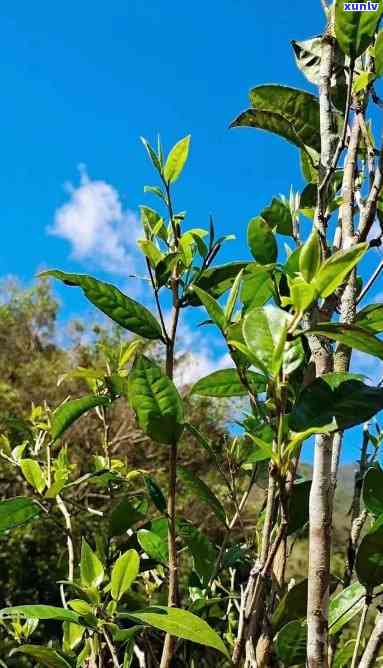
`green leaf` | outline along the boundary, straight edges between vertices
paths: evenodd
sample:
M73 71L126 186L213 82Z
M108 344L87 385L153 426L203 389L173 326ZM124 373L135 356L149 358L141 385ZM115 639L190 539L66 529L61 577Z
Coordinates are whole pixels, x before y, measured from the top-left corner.
M30 459L22 459L20 462L20 467L24 477L31 486L40 494L42 493L46 486L46 484L43 473L41 467L37 461Z
M73 651L81 642L85 632L85 627L69 622L63 622L63 650L69 652Z
M92 614L92 606L87 602L81 599L73 599L68 601L68 606L74 610L78 615L82 616L86 616L90 614Z
M281 626L299 618L303 618L306 614L307 606L308 584L308 579L306 578L296 584L288 590L279 603L272 617L272 625L275 633L281 628Z
M249 126L269 131L281 136L300 148L307 146L320 152L319 113L319 103L316 97L304 91L286 86L274 85L263 85L250 90L250 98L253 108L246 111L233 121L231 127Z
M360 56L368 47L372 41L378 24L383 11L382 0L375 0L378 7L378 11L345 11L344 0L336 0L335 5L335 32L338 43L344 53L354 59Z
M183 432L184 413L182 400L173 382L163 374L159 366L143 355L138 355L128 377L129 398L136 415L138 423L142 430L154 440L160 443L171 444L177 442Z
M229 295L225 308L224 314L227 322L231 322L233 314L236 304L240 290L242 278L243 278L243 269L237 276L234 282Z
M184 167L188 157L190 142L190 134L177 143L171 150L167 158L164 169L164 178L167 183L172 183L176 181L180 175Z
M314 229L307 241L302 248L299 257L299 269L305 281L308 283L314 279L321 265L321 247L318 232Z
M345 280L348 275L351 271L363 257L369 248L368 242L356 245L349 249L339 251L335 253L323 263L316 276L314 282L315 287L320 297L325 298L331 295Z
M53 649L46 647L26 644L16 648L12 652L12 654L23 654L29 656L48 668L72 668L72 664L67 661L63 656Z
M307 480L308 481L298 481L293 485L291 497L289 503L289 511L288 520L287 535L290 535L301 528L309 522L309 501L311 486L311 481Z
M104 569L100 560L96 554L91 548L84 538L82 541L80 566L81 578L81 583L87 587L96 588L100 586L104 578Z
M249 265L243 279L240 297L245 310L256 307L260 307L266 304L274 293L274 286L271 271L267 268L254 263Z
M377 357L383 360L383 342L369 331L356 324L350 325L344 323L334 322L325 322L317 325L312 329L304 333L308 335L313 334L329 338L347 346Z
M138 240L138 244L141 249L150 262L151 266L154 268L162 261L164 260L165 256L160 250L157 245L150 240Z
M161 563L166 564L168 559L168 549L167 542L154 532L144 529L142 529L137 532L137 538L140 545L149 557Z
M134 549L130 549L118 558L113 567L111 575L111 593L114 600L119 601L124 594L128 591L135 580L139 572L140 562L139 555Z
M150 207L142 205L140 207L141 218L141 222L144 229L149 237L157 235L160 238L165 241L167 241L168 237L167 229L165 223L161 215L156 211Z
M0 534L5 532L8 530L28 523L39 516L42 510L39 507L32 499L23 497L15 497L13 498L0 501Z
M312 282L308 283L298 275L296 278L292 278L288 277L288 284L290 292L290 298L282 298L282 304L284 305L290 303L292 304L296 313L304 313L316 298L317 294Z
M286 312L274 306L264 306L266 307L253 309L247 313L244 319L243 329L243 333L246 344L251 352L260 363L260 369L265 371L269 374L273 374L278 365L279 361L275 359L275 350L277 349L283 335L286 336L286 329L292 320L292 316ZM296 346L294 341L285 343L283 351L283 367L285 374L290 374L303 363L304 353L302 346Z
M290 622L283 627L278 634L275 643L275 649L278 659L283 662L285 668L298 664L305 663L306 657L307 628L305 619L302 621L296 620Z
M68 285L81 287L86 297L100 310L124 328L144 338L152 340L158 340L162 339L162 333L161 326L152 314L147 308L125 295L117 288L109 283L105 283L87 275L82 275L65 273L57 270L48 270L39 275L42 277L51 277L56 278Z
M363 483L363 499L366 509L371 513L377 516L383 514L383 471L379 468L371 467L366 473Z
M201 302L194 290L194 285L209 293L213 297L217 299L231 288L238 274L242 269L246 268L249 262L235 262L210 268L206 270L194 280L187 292L187 303L193 306L200 306Z
M317 198L317 187L316 183L308 183L304 189L301 194L300 203L300 211L304 212L308 210L314 211L316 206ZM307 213L303 214L309 217Z
M166 513L167 505L166 500L160 488L157 484L155 480L149 476L145 475L144 478L145 484L151 499L157 509L161 513Z
M46 620L67 621L79 624L81 623L81 619L79 615L71 611L66 609L48 605L40 605L23 605L4 608L0 610L0 618L11 618L19 616L35 619Z
M141 511L139 503L136 507L130 502L128 498L125 498L114 508L110 516L109 525L109 536L117 536L122 534L129 530L136 523L145 519L145 515Z
M144 623L177 637L209 647L213 648L220 652L229 658L229 654L223 642L216 632L208 625L206 621L187 611L175 608L170 608L163 606L157 606L135 612L123 613L118 616L130 619L133 621Z
M316 184L318 181L318 171L319 157L317 153L318 159L314 160L312 156L305 149L301 149L300 154L300 161L302 174L305 180L310 184Z
M193 386L190 393L207 397L228 397L243 396L247 395L248 391L241 382L237 369L224 369L216 371L201 379ZM256 393L265 391L266 385L266 381L265 377L254 372L248 371L246 375L247 380Z
M356 325L361 328L366 329L374 333L383 333L383 304L371 304L359 311L356 317Z
M145 148L152 163L156 169L159 173L160 174L162 173L162 169L160 161L155 151L144 137L141 137L141 140Z
M248 229L248 244L252 254L256 261L263 265L270 264L276 262L278 253L277 243L274 235L268 224L263 218L259 216L252 219L249 224Z
M383 581L383 515L380 515L370 530L363 538L359 546L356 557L355 566L356 572L359 580L365 587L370 588L380 585Z
M359 582L355 582L335 595L331 597L329 604L329 631L330 635L335 635L358 614L363 606L364 602L365 589Z
M186 468L182 466L178 466L177 469L178 476L190 492L196 495L200 500L211 508L216 516L222 523L226 525L226 513L220 501L204 482L194 475Z
M245 456L244 463L256 463L270 460L273 455L273 449L272 444L265 441L250 432L248 435L253 442L255 446L249 452L244 455Z
M332 664L332 668L347 668L351 665L354 652L355 644L355 640L350 640L338 649L335 654Z
M366 71L362 71L355 80L353 84L353 93L356 94L366 89L375 78L375 76L373 73Z
M195 570L202 582L207 585L214 571L217 558L217 550L206 535L187 521L179 521L177 524L178 533L188 548L193 557Z
M51 435L53 442L60 438L63 434L78 418L91 409L100 406L108 406L111 402L110 397L90 395L86 395L78 399L67 401L56 409L52 415L51 424Z
M210 455L215 455L214 446L212 446L210 442L200 433L198 429L191 424L185 422L185 428L196 440L206 451L210 453Z
M381 29L376 38L374 55L375 59L375 73L377 77L381 77L383 74L383 32Z
M359 375L333 372L325 374L303 389L290 415L289 422L292 429L297 432L302 432L309 429L315 428L320 432L328 432L346 429L369 420L377 412L383 408L383 390L366 385L361 380Z
M293 226L290 208L286 202L279 198L273 198L271 204L263 210L260 215L267 223L271 229L275 229L280 234L288 236L291 236L293 231Z
M209 294L202 289L194 285L194 289L199 299L205 308L208 314L211 319L221 330L225 330L226 320L225 315L223 309L215 299Z

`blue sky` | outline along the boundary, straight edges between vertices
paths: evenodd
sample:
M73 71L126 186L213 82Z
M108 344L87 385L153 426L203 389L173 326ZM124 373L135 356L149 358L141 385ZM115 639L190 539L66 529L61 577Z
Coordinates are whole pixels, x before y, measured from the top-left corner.
M229 122L248 105L247 91L259 83L280 83L311 89L295 66L290 40L307 38L319 33L323 25L323 15L319 0L257 3L246 0L196 0L192 3L158 0L92 0L32 3L21 0L16 3L3 3L0 12L3 29L0 74L2 89L2 172L0 274L15 274L28 283L39 269L46 266L92 273L138 291L127 279L127 266L137 267L133 245L136 236L135 217L139 204L155 205L152 199L143 193L143 185L153 183L153 174L138 137L142 134L152 141L159 131L167 148L185 134L192 133L191 159L176 189L177 209L187 210L190 227L205 227L210 213L214 215L218 233L234 232L238 240L226 247L221 260L249 258L245 245L247 223L277 194L302 187L297 150L277 137L250 130L228 130ZM63 317L90 312L75 289L59 290ZM106 247L104 233L113 230L114 235ZM189 326L185 336L195 343Z

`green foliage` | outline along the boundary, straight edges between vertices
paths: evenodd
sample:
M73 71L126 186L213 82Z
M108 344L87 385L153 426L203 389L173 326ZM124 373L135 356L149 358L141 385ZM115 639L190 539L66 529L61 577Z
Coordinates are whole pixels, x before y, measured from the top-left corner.
M245 396L248 391L241 380L236 369L222 369L212 373L198 381L193 386L191 390L191 394L208 397L228 397ZM255 392L261 392L265 390L265 378L261 375L251 371L247 371L245 375L247 381L251 387L253 387Z
M370 589L382 583L383 581L383 516L380 516L374 523L370 530L363 538L359 546L356 557L355 568L359 581L366 587Z
M306 656L307 626L305 621L294 620L285 625L278 634L276 640L275 647L278 658L283 661L283 665L287 667L295 665L299 663L305 662Z
M40 515L41 509L33 500L25 497L14 497L16 498L0 501L0 533L3 533L10 529L29 523Z
M89 276L69 274L56 270L50 270L41 274L41 277L52 277L58 279L67 285L81 287L85 295L94 305L122 327L144 338L155 340L162 339L162 332L159 324L151 313L142 305L125 295L115 287Z
M51 423L51 435L53 442L60 438L71 425L78 420L78 418L91 409L100 406L106 406L111 403L109 397L90 395L66 402L53 413Z
M267 222L261 217L256 217L250 221L248 229L248 243L251 251L256 261L263 265L267 265L276 262L278 250L277 247L277 243L273 233Z
M383 473L380 468L369 468L365 476L363 483L363 500L367 510L374 515L378 516L383 514Z
M359 56L366 51L372 40L383 11L383 6L381 2L378 2L378 11L373 12L345 11L343 0L335 0L335 27L336 37L339 45L344 52L346 54L355 60Z
M139 568L140 562L138 554L135 550L128 550L118 558L113 567L111 574L111 592L113 599L118 601L130 588L132 584L135 580L139 572Z
M62 655L53 649L31 645L23 645L13 651L13 654L19 653L27 655L32 657L42 665L48 668L72 668L72 664Z
M144 610L124 614L133 621L143 622L160 630L165 631L184 639L213 648L228 657L228 652L224 644L216 632L214 632L204 620L187 611L174 608L167 608L163 606L158 606Z
M226 516L225 511L221 503L214 494L204 482L190 472L187 468L179 466L178 469L178 473L179 477L191 493L197 496L212 509L219 520L224 524L226 524Z
M333 372L326 374L317 379L303 390L290 415L290 426L296 431L302 431L309 428L314 428L319 432L335 431L339 429L346 429L367 421L383 407L383 391L379 388L375 388L363 383L358 375Z
M82 542L80 566L81 578L81 584L85 587L93 588L92 587L97 588L102 582L104 578L104 568L99 558L91 548L84 538Z
M331 598L329 609L329 631L331 635L335 635L359 613L364 604L364 599L365 589L359 582L354 582L353 584L342 590Z
M250 99L252 108L244 112L232 122L232 127L248 126L270 131L283 137L300 148L308 147L320 151L319 116L319 104L316 97L304 91L280 85L266 85L255 88L250 91Z
M184 413L182 401L173 382L163 374L159 366L145 356L139 355L136 359L128 378L128 387L130 402L136 414L139 425L149 436L160 443L171 444L178 441L183 431Z
M190 135L180 140L174 147L173 147L168 156L165 164L163 174L164 178L167 183L174 183L179 177L184 167L188 157L190 141Z

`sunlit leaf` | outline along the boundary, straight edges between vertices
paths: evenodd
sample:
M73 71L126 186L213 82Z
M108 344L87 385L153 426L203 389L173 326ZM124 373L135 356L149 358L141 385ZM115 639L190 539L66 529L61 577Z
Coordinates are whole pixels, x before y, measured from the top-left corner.
M378 24L383 12L383 6L381 0L376 0L375 4L377 11L346 11L344 0L335 0L335 30L337 41L343 52L354 59L361 55L368 47L372 41Z
M133 549L127 551L118 558L113 567L111 575L111 592L113 599L117 601L128 591L135 580L139 572L140 561L138 553Z
M213 397L228 397L243 396L247 395L248 391L241 381L237 369L223 369L216 371L201 379L192 387L191 394L196 394L200 396ZM256 393L265 391L266 381L265 377L254 372L248 371L245 375L248 383Z
M151 360L143 355L138 355L128 377L129 397L132 407L136 413L138 424L145 433L159 443L172 444L179 440L183 430L184 414L182 400L173 382L163 374L159 366Z
M0 501L0 533L3 533L8 530L28 523L39 516L41 512L40 508L32 499L24 497L15 497L13 498Z
M72 424L76 422L78 418L91 409L100 406L108 406L111 402L110 397L91 395L87 395L77 399L67 401L57 408L54 412L51 419L51 436L53 441L54 441L61 437L64 433Z
M71 274L56 270L48 270L39 275L42 277L52 277L60 280L67 285L81 287L85 295L94 305L122 327L144 338L155 340L162 339L162 333L161 326L148 309L124 294L117 288L109 283L105 283L89 276L76 274Z
M213 648L220 652L229 658L228 652L223 642L216 632L208 625L206 621L187 611L175 608L169 608L162 606L156 606L135 612L124 613L120 613L120 617L143 623L168 633L174 636Z

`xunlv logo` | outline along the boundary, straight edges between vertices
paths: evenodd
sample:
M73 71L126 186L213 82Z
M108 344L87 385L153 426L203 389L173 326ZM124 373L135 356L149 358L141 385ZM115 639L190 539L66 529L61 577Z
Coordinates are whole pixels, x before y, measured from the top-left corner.
M379 7L379 2L368 2L354 3L348 2L344 4L344 10L346 11L355 12L359 11L360 12L374 12L378 11Z

